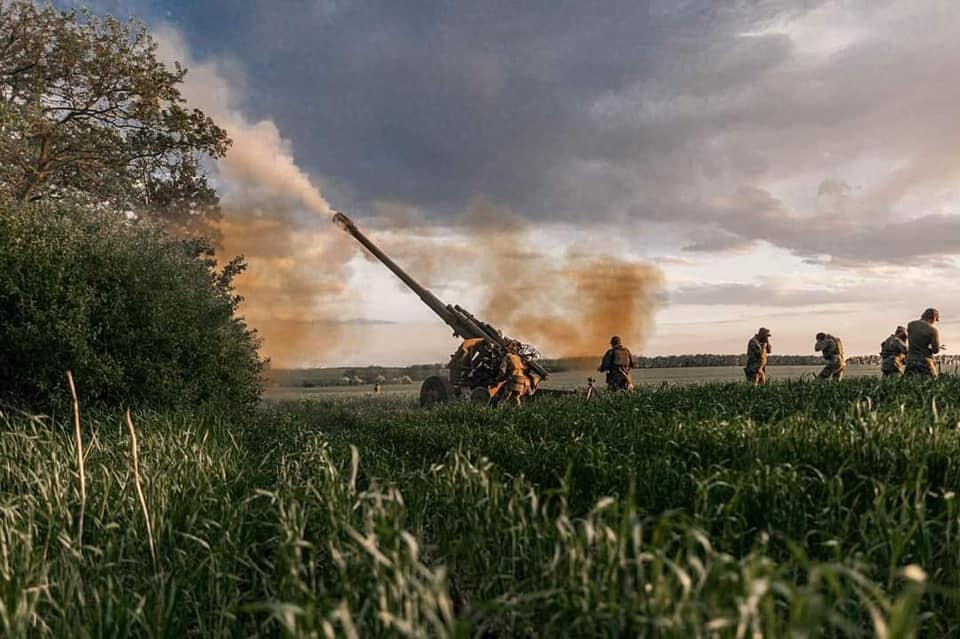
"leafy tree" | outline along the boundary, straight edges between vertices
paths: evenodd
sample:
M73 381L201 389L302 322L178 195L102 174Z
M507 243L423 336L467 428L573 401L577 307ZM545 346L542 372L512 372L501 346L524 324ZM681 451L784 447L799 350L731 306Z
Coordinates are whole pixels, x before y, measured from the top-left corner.
M256 336L236 313L239 300L231 281L244 267L239 258L219 270L208 247L200 240L181 240L147 221L132 222L112 211L77 211L74 207L44 203L3 205L0 201L0 400L32 408L55 407L67 399L63 373L70 368L76 374L84 404L123 404L156 407L212 405L222 408L249 407L260 398L262 362L258 358Z
M188 108L178 88L187 72L179 63L171 70L155 58L156 45L142 24L95 16L85 11L60 11L49 4L38 6L29 0L0 0L0 189L17 201L57 200L137 212L158 213L177 224L186 225L217 214L217 198L199 164L204 156L222 157L230 143L225 132L200 110Z

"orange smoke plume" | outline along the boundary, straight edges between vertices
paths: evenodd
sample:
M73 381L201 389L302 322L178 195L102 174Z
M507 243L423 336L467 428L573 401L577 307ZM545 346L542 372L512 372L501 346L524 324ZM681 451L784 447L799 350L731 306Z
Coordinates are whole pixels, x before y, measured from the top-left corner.
M244 299L240 308L250 325L258 331L262 341L262 354L270 357L273 365L280 367L302 365L333 349L344 340L346 327L341 321L353 297L346 284L347 263L352 253L327 229L313 231L296 228L283 218L263 217L251 212L229 207L218 227L222 238L220 251L223 256L243 255L249 268L236 279L237 291Z
M258 331L262 340L262 354L270 357L274 366L295 366L315 360L314 354L331 348L342 339L342 319L350 306L351 296L345 285L349 274L346 264L353 255L329 226L330 207L309 176L296 163L291 142L283 137L273 120L250 120L238 107L242 100L236 89L243 86L243 80L226 73L216 61L195 61L180 33L165 27L157 32L158 56L171 64L177 60L190 69L181 90L188 103L203 110L225 129L233 142L225 157L217 162L212 177L222 198L223 217L211 234L218 239L218 254L223 261L242 254L249 268L235 280L238 292L245 298L240 309L251 327Z
M481 316L513 337L535 345L550 356L578 356L594 354L606 347L612 335L619 335L635 350L642 348L651 332L653 317L661 298L663 274L654 264L579 247L556 255L541 249L535 234L524 222L509 212L478 201L467 212L465 221L471 235L472 248L467 261L489 292Z

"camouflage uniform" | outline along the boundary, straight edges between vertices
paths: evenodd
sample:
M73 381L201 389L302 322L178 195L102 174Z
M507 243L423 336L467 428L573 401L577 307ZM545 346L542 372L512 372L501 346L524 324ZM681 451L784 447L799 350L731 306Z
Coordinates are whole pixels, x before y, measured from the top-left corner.
M937 377L938 369L933 356L940 352L939 331L933 324L924 319L919 319L910 322L907 327L909 344L906 360L906 373Z
M631 370L634 364L630 351L619 342L614 343L611 339L611 347L603 356L599 371L606 373L606 382L609 390L615 391L626 390L632 390L634 386L631 375Z
M904 362L908 349L906 342L900 337L899 331L887 338L881 345L881 350L880 355L882 359L881 367L881 371L884 377L896 376L897 377L902 376L904 371Z
M526 367L521 357L516 352L508 352L504 357L501 364L501 376L504 380L504 402L519 405L524 397L528 392L530 388L530 381L526 373Z
M749 340L747 347L747 360L744 370L747 381L755 385L765 384L767 380L766 371L767 359L772 349L769 340L769 332L765 329L760 329L757 334Z
M824 359L827 363L817 377L824 379L842 379L846 364L844 351L842 342L840 339L828 334L822 334L818 339L815 346L815 350L821 352Z

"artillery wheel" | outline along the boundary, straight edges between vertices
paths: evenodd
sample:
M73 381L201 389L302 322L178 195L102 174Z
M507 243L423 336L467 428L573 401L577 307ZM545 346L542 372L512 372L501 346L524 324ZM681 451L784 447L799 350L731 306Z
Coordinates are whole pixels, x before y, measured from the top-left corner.
M439 376L430 376L423 381L420 391L420 398L419 402L421 407L428 407L447 402L454 398L455 395L453 387L449 380Z
M490 391L487 387L479 386L472 389L469 396L470 402L483 405L489 405L491 401Z

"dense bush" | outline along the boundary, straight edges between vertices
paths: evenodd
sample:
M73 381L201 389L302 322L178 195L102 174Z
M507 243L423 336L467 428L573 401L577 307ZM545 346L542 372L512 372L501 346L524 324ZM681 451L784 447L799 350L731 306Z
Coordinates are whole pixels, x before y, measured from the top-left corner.
M84 404L128 404L151 407L187 406L201 404L241 407L254 403L259 395L262 363L258 360L255 335L237 315L238 298L233 292L231 279L244 268L239 259L218 270L210 250L198 241L182 241L149 224L132 222L115 211L81 212L48 206L0 206L0 401L35 407L54 408L66 398L65 370L73 370Z

